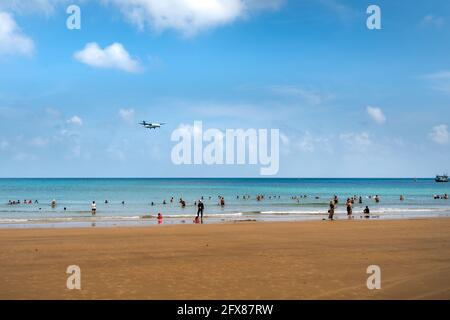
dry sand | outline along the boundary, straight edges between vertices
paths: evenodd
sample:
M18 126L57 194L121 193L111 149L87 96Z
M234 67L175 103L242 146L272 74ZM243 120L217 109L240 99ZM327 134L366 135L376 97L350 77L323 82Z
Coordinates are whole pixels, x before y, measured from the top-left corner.
M0 229L0 299L7 299L389 299L450 299L450 218L419 220L375 221L264 222L247 222L206 225L186 225L122 228L29 229ZM66 267L77 264L81 269L81 290L67 290L66 285ZM369 265L379 265L381 269L381 290L368 290L366 284L367 277L366 270Z

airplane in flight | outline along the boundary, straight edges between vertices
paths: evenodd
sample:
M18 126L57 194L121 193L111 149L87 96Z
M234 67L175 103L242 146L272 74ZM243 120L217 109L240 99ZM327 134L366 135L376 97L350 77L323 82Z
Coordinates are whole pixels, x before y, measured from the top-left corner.
M141 125L145 127L146 128L151 129L162 128L160 127L166 123L149 123L145 121L143 121L139 123Z

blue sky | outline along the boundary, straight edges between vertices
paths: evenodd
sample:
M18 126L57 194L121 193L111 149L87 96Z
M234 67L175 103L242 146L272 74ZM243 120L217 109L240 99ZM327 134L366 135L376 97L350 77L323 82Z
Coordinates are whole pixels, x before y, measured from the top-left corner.
M192 125L195 120L202 120L204 127L223 130L231 128L277 128L282 133L279 177L429 177L449 169L450 147L448 128L450 116L450 2L443 0L424 1L276 0L204 0L204 4L191 0L137 0L132 3L123 0L83 1L48 0L32 1L1 0L0 5L0 177L238 177L259 176L259 166L174 165L169 156L175 143L170 140L171 132L178 127ZM366 26L367 6L376 3L381 9L382 30L369 30ZM66 29L66 7L76 3L81 9L81 30ZM142 120L167 122L162 129L149 132L136 124Z

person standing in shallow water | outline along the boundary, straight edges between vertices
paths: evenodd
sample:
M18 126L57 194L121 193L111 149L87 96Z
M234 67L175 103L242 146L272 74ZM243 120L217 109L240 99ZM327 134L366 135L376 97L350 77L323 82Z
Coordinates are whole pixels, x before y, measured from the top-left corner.
M350 199L347 199L346 205L347 213L348 218L351 219L352 215L352 203Z
M95 215L96 213L96 204L94 200L91 205L91 209L92 215Z
M200 217L202 224L203 222L203 217L204 205L202 201L200 199L198 202L197 208L198 206L197 216L197 220Z
M335 219L333 219L335 207L335 201L333 200L331 200L329 205L330 207L328 211L329 214L328 219L333 220Z
M370 216L370 210L368 206L366 206L363 212L364 214L364 216L365 218L369 218Z

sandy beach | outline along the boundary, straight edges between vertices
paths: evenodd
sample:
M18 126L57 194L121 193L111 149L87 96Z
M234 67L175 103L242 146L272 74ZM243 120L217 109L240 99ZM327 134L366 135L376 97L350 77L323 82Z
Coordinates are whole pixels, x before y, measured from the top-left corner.
M250 222L202 225L183 225L124 228L20 229L0 229L0 299L450 299L450 218L434 219L379 221ZM381 290L368 290L366 283L368 276L366 270L369 265L378 265L381 269ZM81 290L68 290L66 268L70 265L78 265L81 269Z

